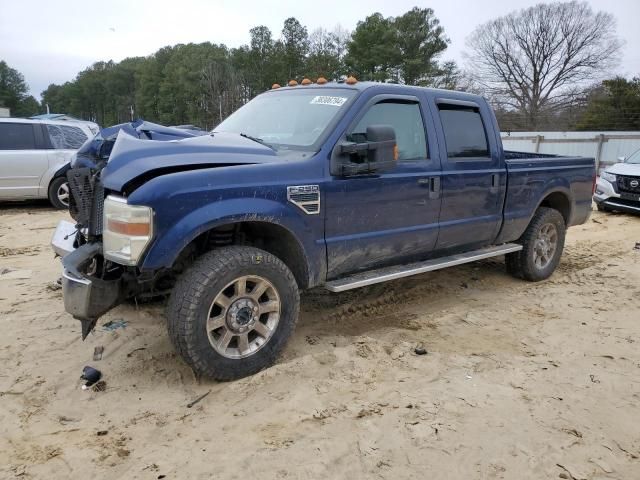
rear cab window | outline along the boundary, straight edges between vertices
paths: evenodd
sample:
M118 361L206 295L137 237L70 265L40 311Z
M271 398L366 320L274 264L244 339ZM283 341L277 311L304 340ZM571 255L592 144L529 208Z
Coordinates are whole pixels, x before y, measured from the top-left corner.
M453 161L459 160L485 158L489 159L491 157L485 127L479 109L474 107L440 103L438 106L441 123L444 133L447 151L447 157Z
M0 150L33 150L37 148L35 138L33 125L29 123L0 123Z

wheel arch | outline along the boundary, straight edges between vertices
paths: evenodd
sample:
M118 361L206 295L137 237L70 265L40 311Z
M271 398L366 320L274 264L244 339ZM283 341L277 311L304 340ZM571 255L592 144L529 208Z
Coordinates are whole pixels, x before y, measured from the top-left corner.
M541 200L534 211L534 213L541 207L545 207L552 208L560 212L568 228L571 224L572 213L572 203L569 192L563 189L559 189L547 193L545 197Z
M183 252L187 252L195 247L200 247L200 251L207 251L226 244L253 246L266 251L282 260L291 271L301 289L307 288L310 284L309 269L309 262L301 242L290 230L283 225L263 220L245 220L243 221L234 221L217 225L201 233L183 248ZM176 261L181 257L179 253Z
M500 233L495 241L497 243L501 243L513 241L519 239L533 219L535 214L540 207L544 207L553 208L559 211L563 218L567 229L572 223L572 217L574 213L574 208L573 197L571 191L567 186L561 185L557 185L552 188L547 189L539 198L541 199L536 203L527 203L527 209L514 207L508 203L513 199L508 196L506 200L507 204L504 214L504 220Z

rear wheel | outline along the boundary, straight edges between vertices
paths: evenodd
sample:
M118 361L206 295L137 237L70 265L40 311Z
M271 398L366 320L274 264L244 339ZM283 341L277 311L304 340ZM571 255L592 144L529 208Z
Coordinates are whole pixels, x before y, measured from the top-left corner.
M516 277L531 281L540 281L549 277L556 269L561 257L565 241L566 227L563 217L557 210L541 206L536 212L525 232L517 243L523 244L523 250L506 255L506 266L509 273Z
M69 207L70 191L68 182L66 177L57 177L50 184L48 192L48 198L53 207L59 209L68 209Z
M182 276L175 285L167 309L169 335L176 349L197 374L219 380L232 380L251 375L273 364L295 327L299 311L299 294L296 282L291 272L281 260L265 251L250 247L233 246L221 248L203 255Z

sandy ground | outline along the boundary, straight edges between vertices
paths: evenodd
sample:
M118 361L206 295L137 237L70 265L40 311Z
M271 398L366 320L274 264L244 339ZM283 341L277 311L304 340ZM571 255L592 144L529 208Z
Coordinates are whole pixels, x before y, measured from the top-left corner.
M299 327L278 365L253 377L232 383L199 382L174 352L165 333L163 305L124 305L109 313L85 342L80 341L80 325L63 311L61 293L49 288L61 269L48 247L53 225L66 216L41 204L0 207L0 276L0 478L185 478L327 478L450 479L511 478L640 479L640 251L633 248L640 239L640 217L595 213L586 225L571 229L561 267L549 281L533 285L506 276L501 258L338 295L318 291L304 295ZM101 369L108 386L103 392L81 391L79 376L85 364ZM125 320L128 326L110 332L102 326L109 320ZM104 345L103 359L92 361L94 347ZM412 349L422 342L429 354L417 357ZM209 395L191 409L187 404L208 391Z

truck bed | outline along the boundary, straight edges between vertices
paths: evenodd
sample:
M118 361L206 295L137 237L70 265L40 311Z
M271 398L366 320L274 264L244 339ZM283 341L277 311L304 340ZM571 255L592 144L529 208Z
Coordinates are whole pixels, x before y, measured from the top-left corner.
M550 191L566 195L569 201L562 213L568 226L584 223L590 214L595 168L594 158L565 156L525 152L505 151L505 160L508 176L504 207L504 223L498 241L503 242L514 241L523 233L538 205L536 200L546 197L542 194Z

